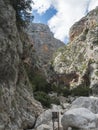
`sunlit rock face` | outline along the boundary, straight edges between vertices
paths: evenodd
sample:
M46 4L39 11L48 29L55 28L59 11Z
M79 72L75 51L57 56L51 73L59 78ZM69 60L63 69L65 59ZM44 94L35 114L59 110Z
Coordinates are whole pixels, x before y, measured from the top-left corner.
M40 60L43 65L47 65L47 64L51 59L53 54L59 47L64 46L64 43L59 40L55 39L53 36L53 34L50 30L48 26L49 25L39 24L34 23L32 24L28 27L28 32L29 34L32 38L32 42L35 50Z
M70 37L70 41L72 41L81 34L84 30L89 29L91 29L98 24L98 7L96 7L96 9L92 11L85 17L84 17L79 21L74 24L70 29L69 35Z
M67 83L70 87L71 88L79 86L90 86L98 95L97 91L98 93L98 7L92 11L79 21L77 22L71 27L70 32L70 43L58 50L55 54L55 59L54 57L53 65L55 72L59 73L57 74L65 75L65 80L68 75L76 75L74 76L68 76L70 77Z

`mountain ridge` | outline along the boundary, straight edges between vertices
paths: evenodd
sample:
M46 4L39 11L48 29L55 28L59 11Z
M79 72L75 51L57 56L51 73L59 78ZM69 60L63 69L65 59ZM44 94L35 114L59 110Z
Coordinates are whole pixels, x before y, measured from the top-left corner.
M74 77L69 79L68 83L67 84L71 87L69 88L73 87L72 88L80 86L87 86L93 88L94 88L95 85L97 88L98 81L97 83L98 78L96 74L94 73L97 73L98 63L97 65L98 60L97 55L98 55L97 51L98 49L97 45L98 47L98 7L95 8L97 9L95 9L90 12L84 17L73 25L70 30L70 43L63 48L63 47L57 51L53 63L54 70L58 73L65 74L65 80L67 77L66 75L73 75L71 74L77 75Z

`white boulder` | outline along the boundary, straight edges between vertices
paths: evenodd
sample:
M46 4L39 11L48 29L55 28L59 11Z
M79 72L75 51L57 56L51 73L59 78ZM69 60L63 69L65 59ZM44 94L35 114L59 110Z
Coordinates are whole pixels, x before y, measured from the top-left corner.
M74 101L73 101L71 109L75 108L79 108L83 107L88 109L94 113L96 113L94 114L98 113L98 97L80 97L78 98Z
M62 129L61 122L62 115L60 114L64 111L62 111L62 107L61 106L52 104L52 108L45 111L37 118L36 125L35 126L36 130L40 130L38 129L43 130L44 130L44 129L47 126L48 126L47 130L48 129L51 130L53 129L53 123L52 116L52 112L58 112L59 114L59 122L60 130ZM56 119L54 123L55 130L58 128L58 119Z
M38 130L51 130L50 126L46 125L47 124L43 124L39 126L35 129Z
M52 110L50 109L45 111L37 118L37 119L35 127L39 127L37 126L44 124L48 124L48 121L49 123L52 119Z
M97 127L97 119L96 115L89 110L85 108L74 108L76 109L72 109L64 113L64 114L61 120L62 125L64 130L68 130L68 127L76 128L90 130L92 127L93 129Z

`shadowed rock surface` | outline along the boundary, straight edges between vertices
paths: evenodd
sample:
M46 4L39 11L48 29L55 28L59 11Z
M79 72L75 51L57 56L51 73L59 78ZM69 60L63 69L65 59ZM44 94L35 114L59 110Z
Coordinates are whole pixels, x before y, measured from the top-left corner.
M53 34L49 30L48 26L42 25L38 25L32 24L32 27L35 32L34 34L32 31L32 38L31 36L27 34L26 30L22 28L18 28L18 22L16 18L16 13L13 7L10 2L10 0L1 0L0 3L0 130L17 130L21 129L21 130L33 128L35 124L37 116L39 116L43 111L43 109L40 103L36 101L33 97L33 89L28 74L27 65L29 69L34 68L31 70L33 74L35 69L36 68L41 67L40 63L47 64L51 58L52 55L56 48L60 46L61 42L53 38ZM43 62L39 61L43 60ZM40 29L40 32L36 32L39 31Z
M16 24L16 15L14 10L10 3L10 1L6 0L5 1L1 0L0 3L0 130L12 130L10 129L16 130L23 129L31 127L33 127L33 126L35 122L37 114L38 115L43 111L42 107L39 102L35 101L33 97L33 94L32 87L29 81L23 62L21 58L23 54L23 44L18 31ZM25 40L28 42L28 39Z

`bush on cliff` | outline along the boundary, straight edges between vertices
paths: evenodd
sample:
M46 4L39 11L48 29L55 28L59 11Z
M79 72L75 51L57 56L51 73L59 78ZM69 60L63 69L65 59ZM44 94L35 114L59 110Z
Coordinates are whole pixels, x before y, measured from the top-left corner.
M51 100L49 96L45 93L41 91L37 91L39 92L35 92L34 95L35 99L39 101L39 103L40 101L42 105L49 108L51 105Z
M44 107L50 108L51 106L51 104L61 105L60 104L59 98L55 97L50 97L49 95L42 91L39 91L34 93L34 98L40 102L41 102L41 103L43 106Z
M71 95L74 96L89 96L89 94L90 94L92 90L88 87L84 87L86 86L82 87L78 87L71 90Z

